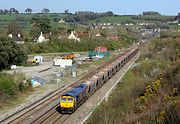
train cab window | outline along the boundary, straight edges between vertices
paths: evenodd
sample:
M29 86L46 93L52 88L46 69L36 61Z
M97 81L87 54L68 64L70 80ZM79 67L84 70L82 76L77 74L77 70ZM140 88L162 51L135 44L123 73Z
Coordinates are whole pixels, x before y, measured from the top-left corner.
M88 92L88 94L91 90L89 86Z
M68 98L69 103L70 102L74 100L72 98Z
M102 80L104 80L105 79L104 74Z
M66 98L61 98L61 101L64 101L62 102L66 101Z
M98 80L96 83L96 86L98 86Z

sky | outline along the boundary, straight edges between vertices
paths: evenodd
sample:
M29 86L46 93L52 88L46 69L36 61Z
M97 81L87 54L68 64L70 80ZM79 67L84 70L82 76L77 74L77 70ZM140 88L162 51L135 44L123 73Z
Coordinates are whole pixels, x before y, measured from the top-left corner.
M34 12L42 12L40 11L44 8L48 8L51 12L57 12L61 13L65 11L64 10L68 9L70 11L69 12L73 13L77 11L85 11L104 12L111 11L115 13L115 14L126 15L135 15L142 14L143 11L156 11L162 14L163 15L177 15L180 11L180 0L0 0L0 9L6 9L15 8L20 11L18 12L25 12L23 11L27 8L31 8Z

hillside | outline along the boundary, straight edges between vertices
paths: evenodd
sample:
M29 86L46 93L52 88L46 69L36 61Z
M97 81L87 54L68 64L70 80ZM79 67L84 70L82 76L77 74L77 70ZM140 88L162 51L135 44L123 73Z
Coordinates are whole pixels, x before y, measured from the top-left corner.
M144 45L141 49L141 56L137 63L125 76L122 81L118 84L116 89L114 91L110 96L107 102L102 102L100 106L95 110L90 118L87 122L89 124L96 124L94 123L102 124L106 123L111 124L178 124L179 120L180 106L179 80L180 74L180 63L179 65L180 57L180 53L179 51L180 47L179 38L167 37L169 38L164 38L153 40L150 44Z

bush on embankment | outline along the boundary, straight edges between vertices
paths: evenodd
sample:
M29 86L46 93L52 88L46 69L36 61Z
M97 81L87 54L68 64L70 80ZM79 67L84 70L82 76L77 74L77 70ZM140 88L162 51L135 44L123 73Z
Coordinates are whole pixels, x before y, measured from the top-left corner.
M10 100L17 98L17 97L19 94L20 93L25 92L33 89L31 87L30 81L26 79L24 74L18 73L13 74L13 75L2 73L0 73L0 97L1 95L0 100L0 109L3 108L4 104L9 103Z

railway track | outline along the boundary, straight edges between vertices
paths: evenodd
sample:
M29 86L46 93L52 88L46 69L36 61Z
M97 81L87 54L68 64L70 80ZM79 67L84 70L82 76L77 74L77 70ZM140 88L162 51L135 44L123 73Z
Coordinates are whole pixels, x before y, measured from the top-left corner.
M76 86L92 75L97 72L104 67L108 65L114 61L119 57L123 55L119 55L118 57L114 58L102 65L94 69L87 74L83 77L74 83L68 86L64 86L49 94L41 99L19 111L10 116L5 119L0 121L0 123L17 124L26 123L30 124L31 123L37 124L42 123L53 123L60 122L64 119L65 121L69 116L70 115L62 115L58 112L59 97L70 88ZM54 116L57 117L56 120L53 115L55 114L58 116ZM52 116L52 120L51 118ZM63 119L61 119L62 117Z
M75 116L76 116L75 118L79 118L78 117L77 115L78 114L74 113L71 115L66 115L62 114L64 115L58 113L58 112L55 111L55 108L53 110L45 115L41 116L43 117L38 118L39 120L40 121L35 121L31 124L66 124L66 122L70 123L69 122L71 119L71 123L76 123L72 121L74 120L70 118L73 118L72 116L74 116L74 114L76 114ZM127 69L130 64L132 64L133 61L134 61L138 58L134 58L132 61L132 62L131 62L123 68L123 72L124 72L128 71L125 69ZM58 107L58 106L56 107L57 109ZM80 115L79 119L81 117Z

